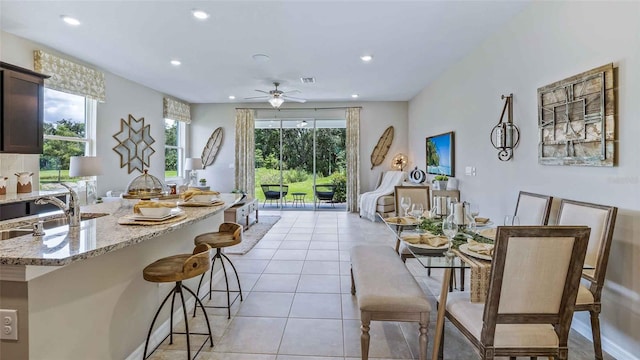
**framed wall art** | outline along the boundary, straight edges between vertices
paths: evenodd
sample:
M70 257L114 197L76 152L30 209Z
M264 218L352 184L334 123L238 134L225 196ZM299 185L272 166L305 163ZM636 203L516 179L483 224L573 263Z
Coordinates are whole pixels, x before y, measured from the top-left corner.
M541 165L615 166L615 129L616 99L614 71L613 64L608 64L548 85L538 89L538 119L539 135L538 158Z
M141 172L150 166L150 157L155 151L151 146L155 141L151 136L150 125L145 125L145 118L136 119L129 113L128 120L120 119L120 131L112 136L118 143L113 149L120 157L120 164L121 168L127 166L128 168L128 173L132 173L135 169Z
M426 157L427 173L429 174L446 175L451 177L455 177L455 172L454 151L455 147L454 140L454 131L442 134L431 136L426 138Z

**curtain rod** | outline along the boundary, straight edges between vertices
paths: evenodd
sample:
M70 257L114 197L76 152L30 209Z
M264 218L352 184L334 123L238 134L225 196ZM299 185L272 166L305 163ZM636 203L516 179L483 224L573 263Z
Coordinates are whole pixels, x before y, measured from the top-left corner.
M286 108L282 109L270 108L252 108L244 107L234 108L237 110L262 110L281 111L285 111L306 110L329 110L346 109L353 108L362 109L362 106L346 106L344 107L325 107L303 108Z

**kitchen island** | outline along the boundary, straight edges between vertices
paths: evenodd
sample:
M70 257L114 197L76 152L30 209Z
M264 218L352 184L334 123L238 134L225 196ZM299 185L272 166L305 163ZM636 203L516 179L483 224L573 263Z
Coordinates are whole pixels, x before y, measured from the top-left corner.
M117 220L131 212L135 201L127 200L83 207L83 212L106 215L82 222L79 229L70 232L68 226L46 230L43 237L28 235L0 241L0 309L18 309L18 340L0 340L0 359L124 359L130 357L142 358L139 353L155 310L161 300L172 288L173 284L155 284L144 281L141 274L144 267L162 257L193 251L193 237L200 233L216 231L223 220L224 211L235 204L241 197L231 194L221 194L224 205L212 207L183 207L187 218L171 223L151 226L119 225ZM1 222L0 229L24 225L30 218ZM185 284L195 290L198 279L192 279ZM168 312L164 312L159 320L159 325L168 318ZM168 326L161 326L159 332L168 332ZM187 306L193 306L194 299L190 297Z

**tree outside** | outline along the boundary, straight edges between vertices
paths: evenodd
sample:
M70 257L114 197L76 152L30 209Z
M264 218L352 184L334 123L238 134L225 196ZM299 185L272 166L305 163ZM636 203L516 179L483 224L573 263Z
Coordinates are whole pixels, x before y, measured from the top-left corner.
M307 194L306 201L313 201L313 170L314 160L313 137L313 129L301 128L287 128L282 130L282 163L280 163L280 129L259 129L255 129L256 196L260 201L264 201L264 194L260 185L267 184L279 184L282 176L282 183L288 186L288 199L291 200L291 194L295 192ZM333 202L346 202L346 128L316 128L316 184L332 184L337 185Z
M43 153L40 157L40 183L55 183L63 181L68 182L74 182L68 175L71 156L81 156L85 155L85 142L76 141L45 139L43 145ZM63 118L56 123L44 123L44 135L54 135L81 139L85 137L85 124L71 121Z

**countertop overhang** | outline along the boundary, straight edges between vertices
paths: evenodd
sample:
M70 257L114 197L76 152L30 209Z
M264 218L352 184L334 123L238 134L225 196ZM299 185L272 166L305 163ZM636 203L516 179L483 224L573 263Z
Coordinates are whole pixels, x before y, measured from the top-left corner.
M6 271L6 266L63 266L78 261L98 256L160 236L185 227L213 216L233 206L241 200L241 195L233 194L221 194L220 199L224 201L225 205L206 207L182 207L187 215L185 219L171 223L150 226L132 225L118 225L118 219L122 216L132 213L135 200L124 200L82 207L82 212L97 213L108 213L109 215L89 220L82 221L80 228L69 232L69 227L65 226L45 231L45 236L34 236L30 234L7 240L0 241L0 263ZM6 228L7 225L13 225L21 221L31 220L38 217L31 217L22 219L0 223L0 227Z

